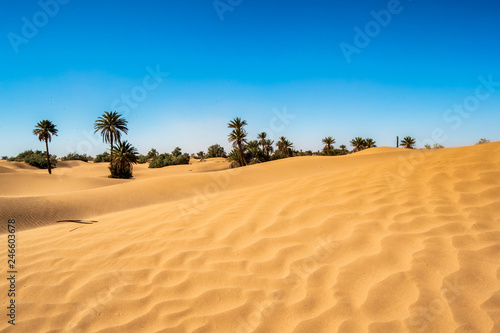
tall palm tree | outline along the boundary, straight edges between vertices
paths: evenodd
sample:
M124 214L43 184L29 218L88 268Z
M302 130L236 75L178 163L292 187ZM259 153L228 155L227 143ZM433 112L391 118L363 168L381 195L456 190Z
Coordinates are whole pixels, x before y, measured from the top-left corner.
M228 128L237 129L242 129L243 127L243 126L247 125L247 124L246 120L241 120L241 118L237 117L236 117L228 123Z
M265 132L261 132L263 133L259 133L257 137L259 140L259 145L263 146L262 147L263 152L265 149L267 133Z
M365 140L365 146L366 148L370 148L375 147L376 141L375 142L372 138L368 138L366 139Z
M273 153L274 149L273 147L274 141L269 139L266 139L265 142L264 150L269 158L270 153Z
M111 178L131 178L132 176L133 164L137 164L138 158L138 152L136 148L126 141L120 142L116 145L112 147L113 158L109 168L111 172Z
M322 141L325 145L323 149L325 150L329 150L333 149L333 146L331 146L335 143L335 139L334 139L331 137L327 137L322 140Z
M243 126L247 125L247 122L245 120L241 120L238 116L228 123L228 128L232 128L233 130L229 135L228 141L233 143L233 147L238 149L240 157L240 163L242 167L246 165L243 148L243 144L247 142L246 139L247 134Z
M102 136L105 143L110 143L110 159L113 160L113 150L114 142L120 142L121 136L121 132L127 134L128 130L127 126L127 122L122 116L115 111L107 112L106 110L103 115L99 117L95 122L94 127L96 134L99 130Z
M401 145L405 147L404 148L412 149L414 148L416 143L416 139L409 136L407 136L401 140Z
M360 137L355 137L354 139L350 141L351 145L353 146L355 151L360 151L365 147L365 143L366 144L364 139Z
M51 167L49 150L48 146L48 142L50 142L53 135L57 136L58 129L57 131L56 126L51 121L47 120L43 120L39 122L38 122L33 131L33 134L38 136L39 141L45 141L46 145L47 163L48 173L51 174Z
M293 148L293 143L289 141L289 140L282 136L281 138L280 136L280 141L278 141L276 145L277 145L278 149L287 156L290 157L292 152L291 151L292 146Z

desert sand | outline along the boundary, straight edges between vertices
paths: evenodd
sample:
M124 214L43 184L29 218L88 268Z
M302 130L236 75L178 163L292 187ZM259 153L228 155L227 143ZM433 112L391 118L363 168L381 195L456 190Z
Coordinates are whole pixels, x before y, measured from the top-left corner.
M7 266L6 221L13 217L17 222L17 314L15 328L7 323L6 299L3 295L1 332L371 332L500 332L500 146L498 142L478 146L432 150L410 150L380 147L341 157L298 157L230 170L224 159L149 170L146 165L135 166L133 180L108 179L107 165L79 162L60 162L52 174L15 162L0 161L0 212L3 244L0 248L3 265ZM0 283L2 294L8 289L8 281L3 277Z

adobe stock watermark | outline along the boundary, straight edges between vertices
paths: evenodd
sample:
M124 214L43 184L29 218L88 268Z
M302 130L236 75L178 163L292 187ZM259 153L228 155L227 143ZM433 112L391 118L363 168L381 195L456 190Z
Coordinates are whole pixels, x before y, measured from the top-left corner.
M210 173L212 181L205 184L202 189L195 188L191 203L187 204L180 204L178 208L181 212L181 214L185 219L188 216L199 212L207 207L210 200L222 191L229 186L232 177L240 174L242 168L235 168L235 169L219 171L214 173ZM272 139L286 128L296 116L295 114L288 113L287 108L284 106L282 110L274 109L272 111L272 115L269 122L268 127L264 128L258 132L266 132L269 139Z
M355 33L353 40L353 45L346 42L341 42L339 46L348 64L352 63L352 56L355 54L360 54L362 50L369 46L373 39L380 35L382 28L387 28L392 21L393 16L401 14L404 9L399 0L390 0L387 4L387 9L383 9L377 12L373 9L370 13L373 19L365 24L364 29L356 26L353 29Z
M258 132L265 132L270 140L272 140L279 136L278 133L283 132L288 125L290 125L291 121L297 118L295 114L288 113L286 105L282 110L274 109L272 111L273 115L270 120L268 127L263 128Z
M146 66L145 70L149 73L145 75L142 80L142 84L134 86L130 91L130 94L122 93L120 97L112 101L111 106L111 110L116 110L126 116L132 109L136 109L142 101L144 101L148 97L148 93L158 88L165 78L169 76L169 72L161 72L159 63L154 70L151 66Z
M212 4L218 16L221 21L224 21L224 14L229 11L229 12L233 12L236 7L240 5L243 1L244 0L214 0Z
M422 146L426 145L443 144L448 140L447 131L453 130L457 130L462 126L464 119L470 118L475 112L479 110L481 103L490 98L500 87L500 81L494 81L491 73L486 79L483 75L478 77L479 84L475 89L473 94L466 96L460 103L456 103L450 108L445 111L442 117L444 122L448 125L448 129L439 127L432 130L430 137L421 141ZM396 187L404 183L406 178L410 176L416 169L418 165L432 150L427 149L413 149L411 154L405 157L400 157L400 162L397 174L390 172L385 173L385 178L393 191Z
M8 32L7 37L16 55L19 51L19 46L24 44L25 45L38 34L39 30L46 26L49 23L50 19L55 17L59 12L62 5L68 4L71 0L38 0L38 5L41 9L35 12L30 19L24 16L21 19L23 24L20 33Z
M158 63L154 69L149 65L145 67L147 73L142 79L141 83L131 88L130 92L121 94L119 98L114 99L111 103L110 110L120 112L123 116L127 116L130 113L131 109L136 109L148 96L152 91L158 88L169 74L168 72L162 72ZM99 146L103 142L96 138L92 130L83 130L80 132L84 135L85 139L81 140L75 147L68 145L66 147L67 152L77 152L91 156L94 154L95 147Z

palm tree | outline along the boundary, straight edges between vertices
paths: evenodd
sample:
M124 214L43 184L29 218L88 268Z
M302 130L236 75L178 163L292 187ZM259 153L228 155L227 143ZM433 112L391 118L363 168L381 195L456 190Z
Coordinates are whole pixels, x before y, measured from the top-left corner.
M368 138L366 139L365 140L365 146L366 148L370 148L375 147L376 141L375 142L372 138Z
M110 143L110 156L111 162L113 159L113 142L120 142L121 136L121 132L127 134L128 130L127 125L127 121L119 114L115 111L109 112L105 111L103 115L99 117L95 122L94 126L95 132L101 131L101 134L105 143Z
M251 157L250 164L253 164L262 162L266 159L264 159L263 150L261 150L259 146L259 142L256 140L252 140L254 141L249 141L245 148L246 148Z
M138 158L138 153L136 148L126 141L120 142L116 145L112 147L113 158L109 167L111 174L111 178L131 178L132 174L133 164L137 164Z
M278 149L287 156L290 157L292 152L291 151L292 146L293 148L293 143L286 139L286 137L282 137L284 136L280 137L280 141L278 141L276 145L277 145Z
M57 136L58 129L57 131L56 126L51 121L47 120L43 120L39 122L38 122L33 131L33 134L38 136L39 141L45 141L46 145L47 163L48 173L51 174L51 167L49 150L48 146L48 142L50 142L53 135Z
M263 133L259 133L257 137L259 140L259 145L263 146L262 147L263 152L265 149L267 133L265 132L261 132Z
M265 141L264 150L269 158L270 153L273 153L274 149L273 147L274 141L269 139L266 139Z
M229 135L228 141L233 143L233 147L238 149L240 157L240 163L242 167L246 165L243 148L243 144L247 142L246 139L247 134L243 126L247 125L247 122L245 120L241 120L238 116L228 123L228 128L232 128L233 130Z
M413 149L416 143L416 139L409 136L407 136L402 140L401 141L401 146L402 144L404 148Z
M365 147L365 143L366 144L364 139L360 137L355 137L354 139L350 141L351 145L353 146L355 151L360 151Z
M254 140L247 142L246 148L249 150L254 149L259 149L259 142L257 140Z
M342 151L343 152L347 151L346 150L346 146L345 145L341 145L340 148Z
M237 148L233 148L233 150L228 154L227 155L227 159L230 163L231 161L231 168L238 167L240 164L240 156L239 152Z
M333 146L331 146L335 143L335 139L334 139L331 137L327 137L322 140L322 141L325 145L323 149L324 150L329 150L333 149Z

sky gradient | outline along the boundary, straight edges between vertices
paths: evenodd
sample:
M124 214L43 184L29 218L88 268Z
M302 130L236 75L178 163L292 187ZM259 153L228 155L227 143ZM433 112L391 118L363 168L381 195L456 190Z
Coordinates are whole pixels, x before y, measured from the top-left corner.
M1 17L0 64L0 155L14 156L26 149L45 149L31 132L38 121L48 118L57 125L60 134L52 140L51 152L59 156L75 151L95 155L108 149L98 134L93 134L93 123L104 111L117 110L129 121L129 135L124 136L144 154L153 147L162 152L169 152L178 146L188 153L198 152L217 142L229 150L227 122L237 116L247 119L249 139L255 138L258 132L267 131L272 139L284 135L293 142L296 149L322 149L321 139L327 136L335 137L337 147L357 136L374 138L379 146L394 146L396 135L417 137L417 146L433 141L449 147L474 144L481 138L500 141L500 19L500 4L494 0L436 2L428 0L376 1L269 1L257 0L109 1L53 0L43 1L9 0L2 3ZM357 49L346 58L342 44Z

